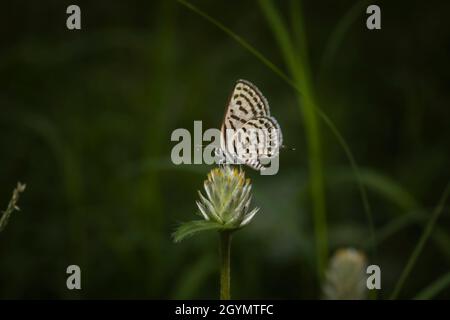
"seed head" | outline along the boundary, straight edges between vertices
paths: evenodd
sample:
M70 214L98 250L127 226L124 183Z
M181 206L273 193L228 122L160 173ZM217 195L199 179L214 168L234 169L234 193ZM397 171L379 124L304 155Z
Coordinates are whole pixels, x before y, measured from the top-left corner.
M341 249L336 252L332 258L328 269L326 275L325 283L323 289L324 295L326 299L337 300L360 300L365 299L367 294L366 281L366 272L367 263L365 255L361 252L351 248L346 249Z

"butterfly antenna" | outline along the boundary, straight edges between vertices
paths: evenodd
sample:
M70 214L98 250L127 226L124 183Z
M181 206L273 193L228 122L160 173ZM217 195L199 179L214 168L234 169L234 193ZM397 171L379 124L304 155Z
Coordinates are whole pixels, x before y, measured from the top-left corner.
M283 149L287 149L291 151L296 151L296 148L294 147L289 147L285 145L282 145L281 148Z

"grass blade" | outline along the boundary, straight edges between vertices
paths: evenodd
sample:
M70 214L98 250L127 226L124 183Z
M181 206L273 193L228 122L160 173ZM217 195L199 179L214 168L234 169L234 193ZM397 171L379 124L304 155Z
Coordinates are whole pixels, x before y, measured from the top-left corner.
M245 49L248 51L258 59L271 70L275 73L285 81L298 90L295 84L282 70L275 65L262 54L241 37L236 34L227 27L218 21L187 1L183 0L177 0L178 2L186 7L223 31Z
M413 300L428 300L433 298L434 297L447 287L450 286L450 272L448 272L424 289L418 294L416 296Z
M317 119L316 108L316 104L310 78L307 71L309 63L306 57L307 47L303 36L300 42L300 53L297 53L289 32L280 15L272 1L268 0L260 0L259 3L267 22L273 33L295 82L300 89L303 95L298 95L298 102L305 126L305 131L308 149L308 163L311 174L311 195L313 207L317 263L319 279L322 279L327 264L328 254L327 226L326 215L324 183L322 161L320 129ZM301 25L302 19L299 13L297 21L302 31L304 29Z
M426 226L424 231L411 255L391 295L390 299L392 300L397 298L406 280L415 264L425 245L435 225L437 220L444 209L444 205L450 193L450 181L446 187L440 200Z
M3 231L7 224L11 215L14 211L19 211L18 203L20 195L25 189L26 185L19 182L18 182L16 187L13 191L13 193L10 201L6 209L2 214L0 220L0 232Z
M217 230L222 230L224 226L215 222L203 220L196 220L188 222L181 224L172 235L174 242L179 242L193 235L198 232L202 231Z
M331 34L324 50L323 56L322 56L320 69L322 74L324 70L330 67L332 61L335 56L340 44L341 44L346 33L357 18L364 13L366 8L370 1L368 0L362 0L353 5L347 13L341 18Z

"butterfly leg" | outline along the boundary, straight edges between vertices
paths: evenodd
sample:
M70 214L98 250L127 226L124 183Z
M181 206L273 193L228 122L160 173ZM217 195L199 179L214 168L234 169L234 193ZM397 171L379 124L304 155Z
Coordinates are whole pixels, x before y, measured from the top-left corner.
M219 165L224 165L226 162L226 157L224 153L220 148L216 148L215 151L215 155L218 160L217 163Z

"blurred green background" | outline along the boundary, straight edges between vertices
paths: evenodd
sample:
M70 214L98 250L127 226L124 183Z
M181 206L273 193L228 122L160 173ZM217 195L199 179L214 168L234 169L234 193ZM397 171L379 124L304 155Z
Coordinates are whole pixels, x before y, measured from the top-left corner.
M66 8L72 1L12 2L2 4L0 28L2 34L0 56L0 208L5 209L17 180L28 184L20 202L21 212L15 213L0 237L0 298L218 298L218 235L205 232L176 245L169 236L179 222L195 219L197 193L212 165L173 165L170 159L172 130L185 127L193 133L193 120L203 120L203 129L220 127L228 95L237 79L244 78L256 84L269 100L273 114L280 122L286 144L296 151L282 150L278 175L262 176L245 167L254 184L254 204L262 208L251 224L234 236L232 254L232 297L237 298L321 298L317 256L328 257L339 247L355 247L366 252L370 264L378 264L382 271L382 288L377 298L389 298L450 178L450 81L448 13L450 6L446 1L378 1L382 14L382 30L370 31L365 27L367 1L289 1L267 2L193 1L194 5L212 16L248 42L297 83L303 96L224 31L177 1L77 1L82 13L82 31L66 30ZM398 297L411 299L427 286L447 275L450 268L450 215L446 206ZM315 111L316 106L325 112L344 137L358 164L362 185L366 188L376 234L376 254L371 248L370 227L354 171L338 139ZM82 291L66 290L66 268L73 263L82 268ZM444 285L434 298L450 298L450 287Z

